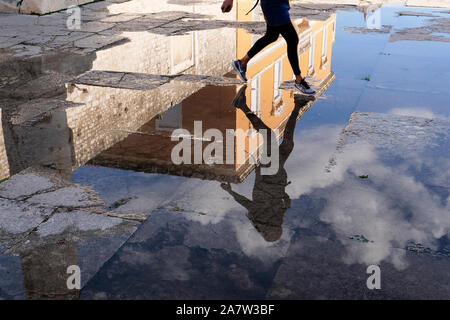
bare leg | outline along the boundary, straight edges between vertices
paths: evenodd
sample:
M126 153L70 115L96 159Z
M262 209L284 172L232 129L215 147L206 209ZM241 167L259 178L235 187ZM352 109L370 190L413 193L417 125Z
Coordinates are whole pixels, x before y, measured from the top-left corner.
M250 59L250 58L247 53L244 57L239 60L242 66L246 67Z

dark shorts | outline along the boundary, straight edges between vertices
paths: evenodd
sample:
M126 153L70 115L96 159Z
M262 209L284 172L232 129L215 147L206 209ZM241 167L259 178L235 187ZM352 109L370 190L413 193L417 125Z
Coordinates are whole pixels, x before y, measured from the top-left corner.
M285 25L291 22L289 11L290 8L289 3L284 1L262 0L261 3L261 7L267 24L271 26L280 26Z

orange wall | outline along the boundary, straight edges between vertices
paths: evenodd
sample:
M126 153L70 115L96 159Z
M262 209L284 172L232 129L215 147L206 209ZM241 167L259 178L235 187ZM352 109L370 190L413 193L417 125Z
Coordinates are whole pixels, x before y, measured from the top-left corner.
M284 40L281 36L278 41L268 46L254 57L249 63L247 73L248 83L248 87L246 91L247 103L250 108L251 104L251 87L252 79L259 78L260 85L259 96L259 116L270 128L274 129L278 127L287 119L294 107L293 92L284 90L282 92L282 103L285 105L283 111L277 115L273 115L274 103L274 74L275 70L274 63L281 59L281 82L288 81L293 79L293 72L287 57L287 46ZM331 73L331 66L332 48L334 37L335 15L333 14L325 21L316 21L312 22L305 19L298 19L293 22L299 34L300 46L306 39L309 43L309 37L313 36L314 52L313 68L310 73L308 69L310 50L306 49L299 54L300 68L303 76L310 75L319 80L326 78ZM237 58L243 57L252 45L252 40L255 36L242 29L237 28ZM237 21L251 21L255 16L251 14L245 15L252 6L253 1L247 0L237 0ZM236 127L246 131L250 126L250 123L246 116L241 112L236 115ZM324 29L328 30L326 42L326 54L324 59L322 59L322 38ZM247 141L245 147L246 153L250 154L256 150L256 148L249 149L249 141ZM255 21L259 21L257 16Z

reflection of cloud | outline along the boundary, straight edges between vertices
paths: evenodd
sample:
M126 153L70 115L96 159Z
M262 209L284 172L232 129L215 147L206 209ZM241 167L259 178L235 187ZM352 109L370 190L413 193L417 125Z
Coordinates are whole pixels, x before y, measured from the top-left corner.
M389 113L397 115L406 116L411 116L416 117L433 119L438 117L437 115L432 112L432 111L425 108L394 108L389 111Z
M345 239L350 235L361 234L375 242L366 244L344 240L347 251L344 260L349 263L377 264L385 260L391 262L399 269L406 267L403 249L409 241L431 244L438 238L449 232L450 225L444 223L446 208L442 207L435 197L429 193L422 183L415 180L408 171L411 165L417 166L419 159L406 159L402 166L388 167L377 159L377 151L362 138L350 144L345 144L336 154L336 145L342 132L342 126L323 126L313 129L300 131L295 138L296 146L286 164L289 180L293 182L286 188L289 195L294 199L318 189L328 202L320 218L331 225L333 229ZM284 245L289 243L292 234L285 224L282 238L275 244L267 243L248 221L234 218L237 213L246 211L225 195L216 182L200 182L194 187L188 183L179 187L178 194L174 199L182 208L206 213L206 215L192 215L191 219L204 224L217 224L228 216L236 233L237 239L244 253L263 258L276 258L283 255ZM249 177L244 185L238 187L251 199L249 192L253 185L253 178ZM329 173L325 170L333 153L335 157L335 164ZM354 176L369 174L370 180L362 180Z
M375 161L367 163L367 173L370 178L370 184L348 176L344 184L333 186L328 191L328 205L321 215L321 219L331 224L340 233L346 235L361 234L375 243L361 247L351 245L346 260L350 262L356 262L372 264L387 260L400 269L406 265L402 259L402 252L393 248L405 248L406 244L411 241L432 245L434 240L448 234L450 230L450 222L448 218L449 206L444 207L440 205L435 196L431 195L421 183L416 181L404 171L397 172ZM357 169L349 167L350 170Z
M191 214L183 216L187 219L200 223L204 226L211 224L217 225L227 219L226 229L220 232L235 232L237 240L241 249L246 255L256 257L266 262L272 262L284 255L288 247L291 233L287 228L283 228L283 233L281 239L273 244L266 241L250 222L246 216L247 210L240 205L226 192L221 188L219 182L203 181L199 181L194 188L188 182L179 188L178 193L175 197L176 204L185 210L206 213L202 215L195 215ZM247 192L253 188L254 179L250 176L244 184L233 186L234 190L246 194L251 200L252 196Z
M331 156L335 151L337 142L342 132L342 126L321 126L314 129L302 131L296 138L296 145L293 153L289 158L286 165L289 179L294 182L287 187L287 191L292 198L297 198L301 195L311 192L314 188L324 188L332 184L343 180L345 172L351 164L355 163L364 162L374 158L374 154L370 146L364 145L352 146L358 152L352 152L350 157L347 153L341 155L338 163L331 172L326 172L325 168L328 164Z
M190 262L188 261L189 257L189 249L184 246L176 246L172 247L165 247L155 253L153 253L141 248L133 248L125 247L120 256L120 260L132 266L139 268L143 266L148 266L149 273L157 274L161 280L173 281L175 280L184 281L189 280L190 277L188 272L192 267Z
M435 240L450 233L450 220L448 216L450 204L442 205L440 199L429 192L421 182L416 180L410 173L411 166L416 167L419 159L404 159L403 163L395 166L387 166L377 159L377 151L364 140L364 132L352 144L346 144L336 153L336 143L342 130L336 127L320 127L301 132L295 140L299 142L287 164L289 179L293 182L288 188L289 195L296 198L317 189L327 202L327 206L320 215L320 219L330 224L337 233L341 235L347 251L344 260L349 263L377 264L385 260L391 262L397 269L406 268L403 249L409 241L419 242L432 246ZM367 244L345 240L349 235L361 234L374 243ZM335 164L328 174L324 169L328 163L330 156L335 153ZM431 157L427 159L429 167L437 167ZM370 180L360 179L356 176L368 174ZM438 164L442 171L442 158Z
M272 263L276 260L283 257L286 253L288 249L292 235L292 231L287 228L283 228L283 233L280 239L275 242L267 242L262 236L251 224L248 220L243 223L237 220L233 220L231 223L236 233L237 238L242 250L246 255L256 257L267 263Z
M173 203L177 205L182 209L199 213L205 213L202 215L190 215L188 219L199 222L203 225L219 223L233 211L244 212L245 210L236 202L220 187L220 183L213 181L206 181L198 180L194 183L188 180L180 186L173 198Z

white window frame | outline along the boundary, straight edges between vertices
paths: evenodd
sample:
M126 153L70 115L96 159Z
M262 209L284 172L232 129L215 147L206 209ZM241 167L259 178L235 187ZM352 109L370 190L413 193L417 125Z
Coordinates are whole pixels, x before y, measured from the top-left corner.
M251 80L251 111L258 115L260 114L260 76L258 75Z
M177 36L172 36L170 37L171 45L170 54L171 52L170 63L170 73L173 74L177 74L182 72L195 65L195 32L190 32L189 35L191 36L192 50L192 54L191 58L175 65L174 62L174 50L180 50L179 44L177 44L176 40Z
M314 41L314 37L312 34L310 37L310 44L309 55L308 70L311 71L314 69L314 45L315 45Z
M282 96L280 87L282 80L282 63L281 58L274 63L274 74L273 101L278 101L281 97Z
M323 29L322 42L322 58L325 58L327 55L327 50L328 32L328 25L325 25Z

